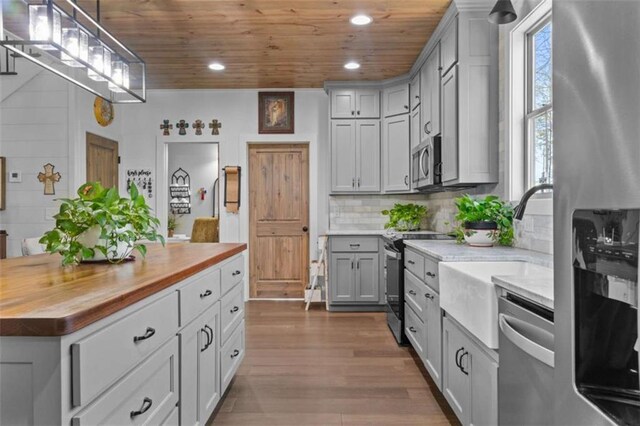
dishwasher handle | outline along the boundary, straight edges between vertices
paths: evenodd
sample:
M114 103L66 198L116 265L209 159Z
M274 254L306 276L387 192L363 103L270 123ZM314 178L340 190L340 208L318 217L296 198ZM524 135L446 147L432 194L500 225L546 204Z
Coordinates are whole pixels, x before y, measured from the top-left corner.
M499 326L502 333L514 344L526 353L532 357L552 368L554 368L554 351L542 346L515 330L509 321L519 321L514 318L501 313L499 316ZM541 334L547 332L530 324L528 325L533 329L539 330Z
M385 256L395 260L399 260L400 258L400 253L393 251L390 250L385 248L384 250Z

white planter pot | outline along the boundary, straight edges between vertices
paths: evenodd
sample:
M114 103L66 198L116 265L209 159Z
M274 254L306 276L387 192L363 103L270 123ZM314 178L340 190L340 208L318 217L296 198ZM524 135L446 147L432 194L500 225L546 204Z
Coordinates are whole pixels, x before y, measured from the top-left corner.
M465 229L465 240L468 245L476 247L491 247L494 245L493 236L498 231L492 230L479 230Z
M130 256L134 248L132 243L119 242L114 253L112 249L106 256L100 250L95 250L93 259L89 260L83 260L90 262L95 261L95 262L108 260L115 261L124 259ZM105 240L99 238L101 233L100 227L96 225L86 231L78 237L78 242L89 248L93 248L97 245L104 246L107 244ZM128 225L122 230L132 230L132 226Z

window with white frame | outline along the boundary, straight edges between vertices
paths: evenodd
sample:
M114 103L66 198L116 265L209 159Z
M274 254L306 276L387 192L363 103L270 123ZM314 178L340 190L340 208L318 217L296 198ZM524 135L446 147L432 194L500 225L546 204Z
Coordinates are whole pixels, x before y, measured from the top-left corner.
M553 131L552 126L553 120L552 65L552 28L551 17L547 16L527 33L526 39L527 46L526 83L527 89L525 121L525 182L530 186L546 183L553 183Z

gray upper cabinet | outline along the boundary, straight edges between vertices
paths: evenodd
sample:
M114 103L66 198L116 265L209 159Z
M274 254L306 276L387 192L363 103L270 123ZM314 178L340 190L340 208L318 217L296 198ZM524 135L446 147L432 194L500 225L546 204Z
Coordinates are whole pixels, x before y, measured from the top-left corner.
M409 115L405 114L384 119L383 130L383 140L382 144L383 148L383 192L405 192L410 191L410 145L409 122Z
M446 74L458 60L458 18L456 17L448 25L440 41L442 60L442 75Z
M331 125L331 169L332 193L366 192L380 192L380 126L378 120L332 120Z
M408 113L410 111L409 88L409 84L405 83L386 88L383 90L383 94L384 116L387 117Z
M459 165L458 158L458 153L459 149L458 142L458 94L457 71L454 67L447 75L442 78L442 121L441 144L442 178L443 184L450 182L454 182L459 178L458 169Z
M420 105L421 101L421 79L420 73L417 73L410 82L409 87L410 103L411 111L414 111Z
M421 140L421 112L420 108L417 108L411 112L410 117L410 136L411 148L415 148L420 144Z
M379 252L371 252L369 253L360 253L355 255L356 269L356 295L355 297L357 302L368 302L374 304L378 303L380 296L379 256Z
M376 89L364 89L360 90L331 90L331 118L337 119L346 118L380 118L380 92Z
M440 70L440 42L436 46L429 55L421 70L421 105L422 123L421 141L425 141L440 133L441 115Z

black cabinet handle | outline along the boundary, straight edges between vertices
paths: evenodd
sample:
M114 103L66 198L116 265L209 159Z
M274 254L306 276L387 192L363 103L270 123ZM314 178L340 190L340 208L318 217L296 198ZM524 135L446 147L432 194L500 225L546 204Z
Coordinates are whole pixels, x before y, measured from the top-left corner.
M211 295L212 293L212 291L208 289L205 292L200 294L200 299L205 298Z
M230 311L231 315L232 314L238 311L239 309L239 307L238 306L234 306Z
M357 114L358 115L362 114L361 113L358 109Z
M348 245L352 248L359 248L360 246L360 244L358 243L351 243Z
M410 326L409 329L409 331L413 332L411 333L415 333L418 331L412 326Z
M408 175L405 175L404 180L405 185L407 186L409 185L408 180Z
M145 397L143 401L143 403L140 409L135 411L130 411L130 416L132 419L140 415L145 413L150 409L152 405L152 401L149 397Z
M241 272L240 270L239 270L237 270L233 272L232 275L232 276L236 276L242 273Z
M414 290L410 290L407 292L411 295L416 296L416 292Z
M201 348L201 352L203 352L208 349L209 345L210 345L211 337L207 328L207 326L206 326L200 330L206 335L206 340L205 344L203 348Z
M411 260L409 260L406 262L412 265L416 264L415 263L415 261Z
M236 357L240 354L240 351L237 349L235 349L233 353L230 356L232 359Z
M434 296L433 295L429 293L425 293L425 297L428 299L432 300L436 297Z
M419 95L415 95L415 96L416 99L420 99L420 96Z
M404 106L405 109L409 109L409 106L408 105L404 105Z
M455 358L456 367L461 368L459 361L458 356L461 351L465 351L464 350L463 346L456 351Z
M462 361L464 357L469 355L469 353L470 352L466 351L460 356L460 360L459 364L460 369L465 375L469 375L468 371L466 371L462 364Z
M141 336L134 336L133 340L134 342L135 343L145 340L151 337L155 334L155 329L151 327L147 327L145 334Z
M428 121L424 126L424 130L426 134L430 134L431 132L430 128L429 130L429 126L431 123L431 121Z
M355 111L351 111L351 112L352 117L355 113Z
M426 274L428 277L435 278L436 276L436 274L431 272L426 272Z

